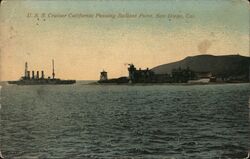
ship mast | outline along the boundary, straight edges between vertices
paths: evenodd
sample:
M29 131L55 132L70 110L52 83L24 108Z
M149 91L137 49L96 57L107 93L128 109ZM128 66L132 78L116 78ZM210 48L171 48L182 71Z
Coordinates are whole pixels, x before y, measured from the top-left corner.
M54 62L54 59L52 59L52 79L56 78L55 77Z
M24 75L25 79L28 75L27 76L28 72L27 74L28 70L28 64L29 63L25 62L25 70Z

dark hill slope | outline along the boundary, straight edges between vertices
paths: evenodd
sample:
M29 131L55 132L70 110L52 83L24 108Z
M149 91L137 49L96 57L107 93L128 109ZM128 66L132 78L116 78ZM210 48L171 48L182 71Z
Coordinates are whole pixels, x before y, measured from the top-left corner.
M214 56L212 56L214 55L197 55L199 56L188 57L182 60L175 62L158 66L151 69L157 74L162 74L171 73L172 69L182 67L180 68L184 68L188 67L192 70L196 72L211 72L215 75L219 77L241 76L243 76L248 77L249 71L250 61L250 57L248 57L237 55Z

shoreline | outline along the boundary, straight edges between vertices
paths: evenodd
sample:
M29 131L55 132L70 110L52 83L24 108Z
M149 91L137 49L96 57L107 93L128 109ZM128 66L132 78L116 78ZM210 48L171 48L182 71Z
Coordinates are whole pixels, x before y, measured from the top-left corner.
M178 86L185 86L202 85L218 85L235 84L250 84L250 82L218 82L202 83L105 83L91 82L93 83L85 84L83 85L100 85L113 86L111 85L119 86L117 85L122 86L146 86L157 85L161 85Z
M238 84L250 84L250 82L219 82L201 83L98 83L98 81L82 80L76 80L76 83L71 85L87 85L92 86L90 85L96 86L100 85L101 86L146 86L159 85L176 86L186 86L203 85L221 85ZM12 84L8 84L8 81L0 81L0 88L4 86L10 85ZM23 86L21 85L15 85L18 86ZM33 84L32 86L34 86Z

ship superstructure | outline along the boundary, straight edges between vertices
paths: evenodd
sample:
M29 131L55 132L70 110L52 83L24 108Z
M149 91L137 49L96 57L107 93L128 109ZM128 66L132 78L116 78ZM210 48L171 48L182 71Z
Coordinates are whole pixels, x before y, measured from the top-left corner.
M52 79L51 77L45 78L45 77L43 69L41 72L41 76L39 76L39 71L36 71L36 76L34 69L31 73L28 69L28 64L26 61L25 65L24 76L21 77L20 80L14 81L8 81L9 84L26 85L49 85L66 84L73 84L77 81L75 80L62 80L58 78L55 78L55 71L54 64L54 60L52 60Z

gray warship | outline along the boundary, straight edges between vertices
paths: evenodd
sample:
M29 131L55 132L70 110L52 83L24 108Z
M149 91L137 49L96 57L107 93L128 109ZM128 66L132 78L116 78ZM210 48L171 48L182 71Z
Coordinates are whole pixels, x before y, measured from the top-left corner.
M54 60L52 60L52 78L48 77L49 78L45 78L44 73L44 71L41 71L41 76L39 76L39 71L36 72L37 74L35 75L35 71L32 71L32 76L30 76L30 71L28 69L28 64L26 61L25 66L24 76L21 77L20 80L14 81L8 81L9 84L24 85L61 85L72 84L76 83L76 80L62 80L59 78L55 78Z

